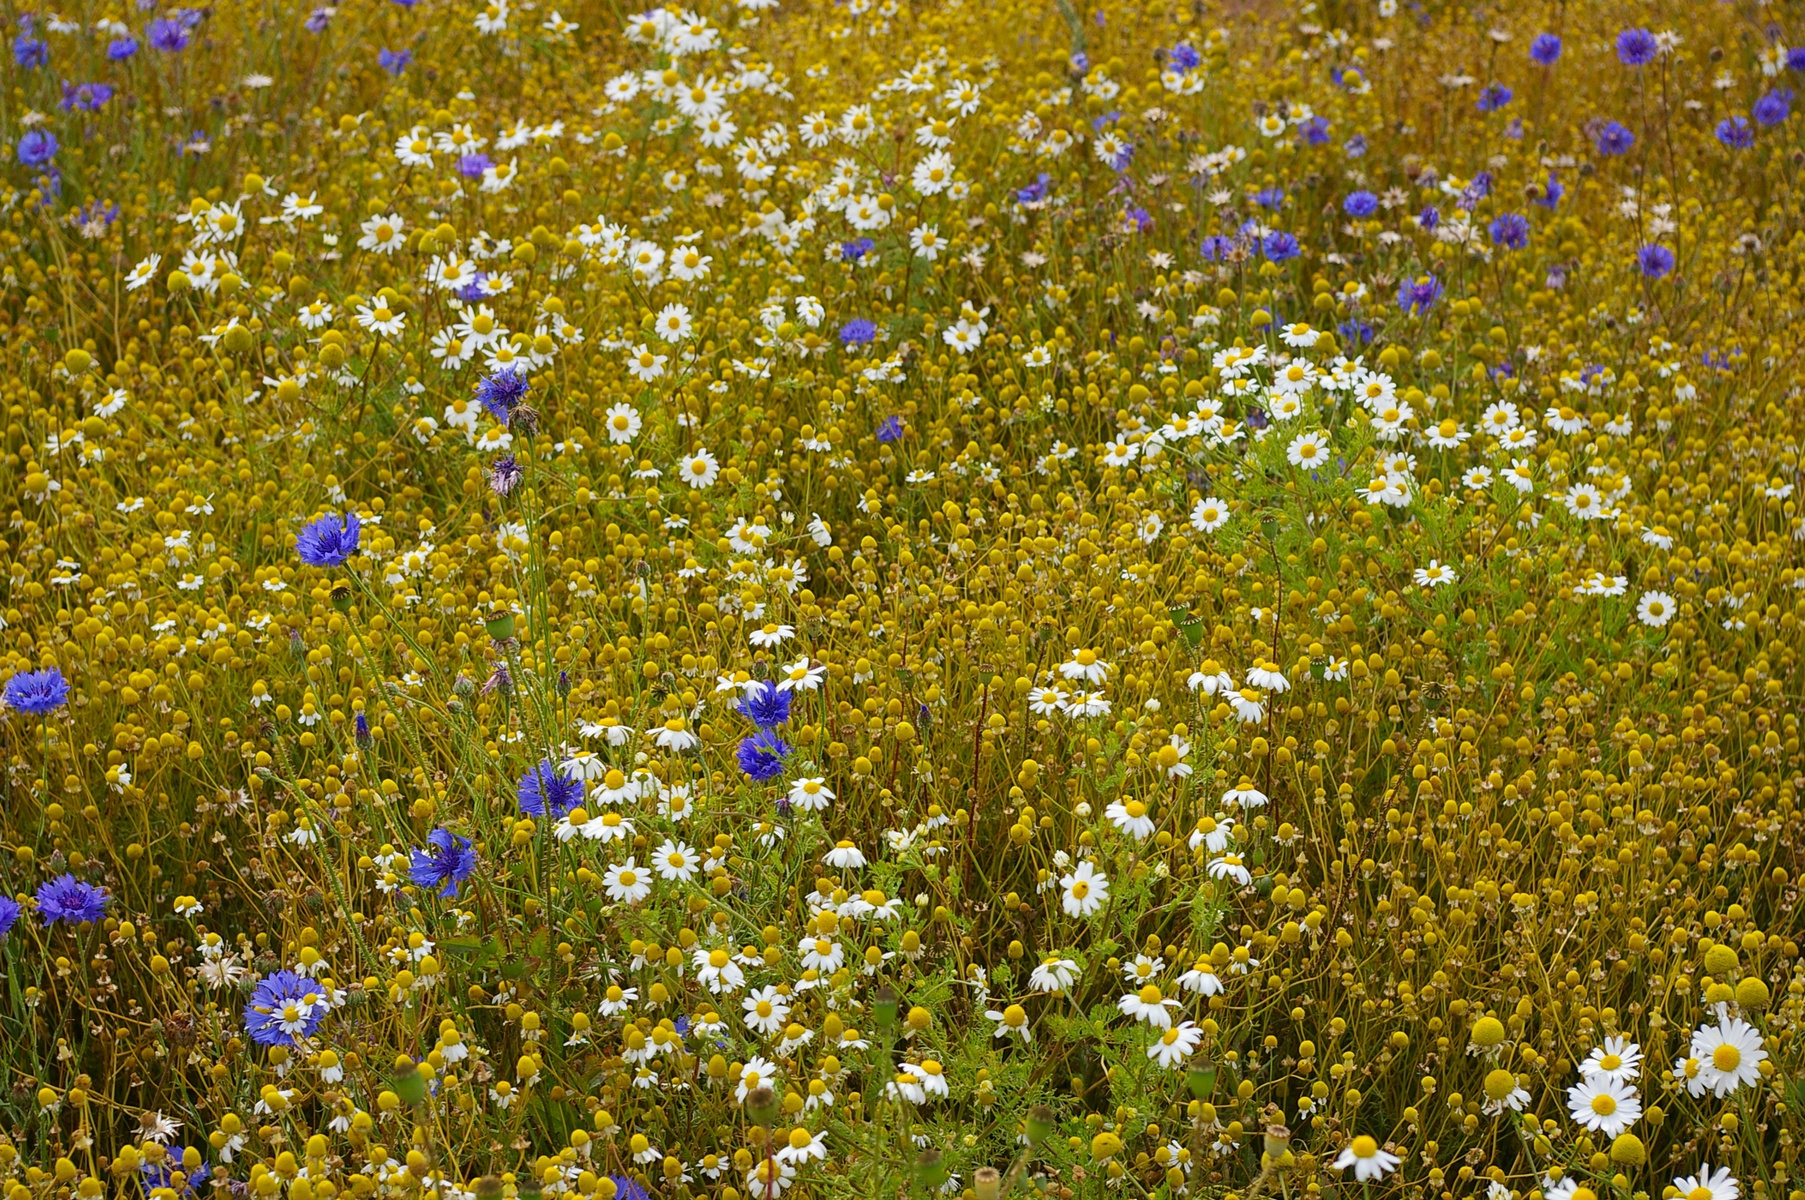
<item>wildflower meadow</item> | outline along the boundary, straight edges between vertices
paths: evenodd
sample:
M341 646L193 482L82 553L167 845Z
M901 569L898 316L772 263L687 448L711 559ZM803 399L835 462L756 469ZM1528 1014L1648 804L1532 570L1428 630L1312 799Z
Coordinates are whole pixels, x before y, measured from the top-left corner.
M75 0L6 9L11 53L0 101L0 565L0 1200L864 1200L1208 1196L1216 1200L1803 1200L1805 528L1805 116L1805 10L1776 0L716 0L642 11L578 0L344 0L336 4Z

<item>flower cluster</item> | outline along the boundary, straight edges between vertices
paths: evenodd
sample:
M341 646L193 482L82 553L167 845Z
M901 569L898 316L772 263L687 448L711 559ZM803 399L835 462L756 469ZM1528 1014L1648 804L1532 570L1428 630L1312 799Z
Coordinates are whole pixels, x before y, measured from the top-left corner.
M17 15L0 192L0 386L7 408L0 668L0 950L9 983L0 1003L0 1189L11 1200L648 1198L1387 1195L1410 1200L1803 1200L1805 961L1800 958L1805 584L1804 245L1794 110L1805 30L1788 5L1403 3L989 4L749 0L629 11L584 0L352 0L288 10L145 4Z

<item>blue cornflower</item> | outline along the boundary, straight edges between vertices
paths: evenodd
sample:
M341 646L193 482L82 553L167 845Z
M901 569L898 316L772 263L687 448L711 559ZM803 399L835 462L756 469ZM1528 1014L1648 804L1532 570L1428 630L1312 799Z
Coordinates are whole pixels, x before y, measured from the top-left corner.
M121 36L111 40L108 45L106 53L108 58L113 61L122 61L135 55L140 48L140 43L136 38L129 36Z
M361 522L355 510L347 510L342 520L331 514L321 516L303 528L296 537L296 552L306 565L329 568L341 566L358 548L360 538Z
M1600 154L1606 156L1617 156L1626 153L1634 144L1635 136L1630 130L1613 119L1595 134L1595 147Z
M1440 223L1441 217L1438 209L1432 205L1424 207L1417 219L1419 224L1424 230L1432 232Z
M22 910L18 902L9 896L0 895L0 939L4 939L16 923Z
M1491 193L1493 180L1489 172L1481 171L1475 175L1471 182L1462 189L1457 200L1457 208L1462 211L1473 211L1481 201Z
M206 1159L201 1157L195 1168L191 1171L181 1167L189 1147L176 1151L173 1147L163 1163L142 1162L139 1168L143 1176L143 1183L147 1194L158 1189L172 1187L173 1171L179 1167L183 1170L186 1181L181 1191L186 1194L194 1193L194 1180L208 1180L209 1168Z
M1406 279L1399 285L1398 300L1400 308L1407 312L1413 312L1418 315L1426 314L1438 299L1442 291L1442 286L1435 276L1424 276L1414 280Z
M51 666L38 671L18 672L6 681L2 698L8 708L35 716L47 715L66 704L69 687L58 666Z
M1123 217L1125 226L1133 226L1135 231L1145 233L1154 226L1154 219L1146 208L1136 205L1129 205L1124 208Z
M525 397L530 387L524 375L507 368L485 377L477 387L476 397L483 406L500 421L507 422L515 409Z
M1642 247L1637 254L1638 268L1643 275L1652 279L1658 279L1669 273L1675 265L1675 256L1669 248L1655 243Z
M47 926L60 921L69 924L98 921L104 916L109 896L105 890L78 880L72 874L65 874L40 885L35 894L40 919Z
M585 795L581 781L569 779L548 760L543 760L521 777L517 787L518 802L522 811L533 816L562 817L579 804Z
M1731 149L1746 149L1754 143L1754 130L1747 118L1740 115L1734 115L1719 122L1714 133L1720 142Z
M29 70L45 65L48 61L48 45L44 40L33 37L30 33L21 31L15 38L13 45L13 52L15 63L19 68Z
M748 688L737 706L738 711L762 730L772 730L784 724L789 720L794 697L792 692L778 689L777 685L763 681Z
M1514 94L1510 88L1500 83L1492 83L1482 90L1476 103L1477 111L1484 113L1493 112L1503 108L1511 102Z
M1539 195L1532 199L1532 203L1551 209L1555 208L1565 193L1565 187L1558 180L1557 176L1551 172L1548 177L1546 186Z
M464 178L473 179L481 178L488 169L493 166L493 162L487 155L480 153L470 153L459 157L457 164L457 170Z
M1646 29L1632 28L1620 32L1615 43L1617 54L1621 62L1626 65L1639 67L1652 61L1660 53L1660 46L1655 36Z
M1298 136L1302 143L1309 146L1318 146L1326 144L1329 140L1330 123L1326 118L1319 116L1312 116L1299 127Z
M440 898L449 898L456 895L460 883L474 872L478 858L470 840L439 827L427 836L427 848L412 850L409 874L412 881L417 886L436 889Z
M1300 248L1297 238L1292 234L1281 231L1273 231L1265 236L1262 243L1262 250L1266 258L1274 262L1283 262L1299 257Z
M303 23L305 29L309 32L317 34L324 31L329 25L337 10L329 6L322 6L314 9Z
M1355 344L1365 344L1371 342L1374 335L1373 327L1369 324L1354 318L1351 318L1340 323L1338 327L1338 334L1345 341Z
M1368 149L1368 142L1364 134L1355 134L1343 144L1343 151L1346 156L1352 158L1358 158L1364 156Z
M499 496L506 496L515 488L524 476L524 470L514 455L507 455L490 465L489 480L492 491Z
M392 51L385 48L379 50L378 59L379 67L393 75L400 75L410 63L413 57L413 50L404 48L398 51Z
M1752 116L1759 125L1769 127L1783 122L1790 117L1790 105L1795 95L1790 88L1781 87L1770 91L1757 100L1752 109Z
M93 83L77 85L64 81L62 85L63 93L59 106L63 111L72 111L77 109L90 112L97 111L111 99L115 90L111 85L104 83Z
M873 239L861 237L843 243L841 247L841 256L843 261L858 262L875 247Z
M1028 204L1037 202L1044 199L1049 187L1050 177L1047 173L1041 173L1034 182L1014 191L1014 197L1018 204Z
M1505 213L1495 218L1488 229L1493 244L1502 245L1511 250L1522 250L1529 242L1529 222L1523 215L1516 213Z
M1258 190L1254 193L1252 198L1255 204L1261 207L1276 210L1284 204L1285 194L1283 188L1274 186Z
M890 443L898 440L903 436L904 424L900 417L893 415L887 417L880 424L875 432L875 436L880 443Z
M742 740L736 755L740 769L749 777L758 782L767 782L782 774L784 760L790 752L790 747L771 729L761 729L756 733Z
M1345 213L1351 217L1364 218L1372 216L1378 209L1378 198L1374 193L1364 190L1359 190L1349 194L1344 200L1342 206Z
M1788 50L1786 64L1789 69L1796 72L1805 72L1805 47L1796 47Z
M17 144L16 152L19 162L26 167L35 169L47 165L59 149L59 143L54 134L45 129L32 129L23 134Z
M293 1045L299 1039L313 1036L330 1008L322 988L310 978L283 968L260 980L242 1013L247 1029L253 1042L266 1047Z
M164 52L173 53L178 52L186 48L190 40L187 26L181 21L169 18L158 18L148 23L145 29L145 36L153 47Z
M1205 236L1200 242L1200 254L1205 261L1216 262L1226 260L1233 250L1234 244L1230 237L1218 234Z
M1180 73L1187 73L1201 64L1201 58L1198 52L1187 43L1181 43L1171 48L1166 57L1170 68Z
M1549 33L1542 33L1532 40L1529 51L1531 59L1542 66L1550 66L1561 57L1562 49L1562 41L1559 36Z
M609 1175L616 1187L615 1200L651 1200L648 1191L636 1180L626 1175Z
M867 345L875 340L877 331L874 322L864 318L854 318L842 326L837 335L846 347Z

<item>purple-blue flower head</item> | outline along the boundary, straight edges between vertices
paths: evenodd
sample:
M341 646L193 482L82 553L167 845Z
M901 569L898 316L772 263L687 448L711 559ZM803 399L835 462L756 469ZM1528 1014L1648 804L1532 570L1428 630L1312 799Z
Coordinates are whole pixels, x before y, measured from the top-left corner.
M148 23L145 29L145 37L154 48L169 53L179 52L188 46L190 39L187 25L182 21L171 18L158 18Z
M904 431L904 423L899 416L892 415L885 418L879 425L875 432L875 436L879 443L890 443L901 439Z
M329 1002L321 986L308 977L283 968L260 980L243 1012L246 1028L253 1042L264 1047L289 1046L315 1033L329 1010Z
M1358 190L1344 197L1342 208L1348 216L1361 219L1372 216L1378 210L1378 197L1370 191Z
M59 668L52 666L36 671L18 672L7 680L2 698L8 708L35 716L44 716L63 706L67 700L69 686Z
M1363 134L1356 133L1343 144L1343 151L1346 156L1352 158L1364 157L1368 149L1368 141Z
M111 99L115 89L107 83L92 83L76 85L64 80L62 85L63 93L59 106L64 112L78 110L90 112L97 111Z
M1252 197L1255 204L1261 207L1276 210L1283 206L1285 199L1285 190L1281 187L1274 186L1257 190Z
M1529 55L1533 61L1543 66L1550 66L1560 58L1562 51L1562 39L1556 35L1549 33L1541 33L1530 44Z
M193 1170L187 1170L182 1166L190 1147L183 1147L179 1150L172 1146L169 1153L161 1163L142 1162L139 1167L143 1184L147 1193L163 1188L173 1188L174 1170L183 1170L185 1181L179 1192L185 1195L194 1195L196 1180L210 1181L210 1174L206 1159L202 1156Z
M1752 115L1756 123L1764 127L1769 127L1785 122L1790 116L1790 105L1794 97L1792 90L1783 86L1770 91L1757 100L1752 109Z
M1320 146L1329 142L1330 123L1326 118L1319 116L1312 116L1302 123L1298 130L1298 136L1301 143L1310 146Z
M0 939L4 939L16 923L21 913L21 905L10 896L0 895Z
M98 921L104 916L108 900L105 890L78 880L72 874L64 874L39 886L35 894L40 920L47 926L59 922L73 924Z
M1622 31L1616 39L1615 46L1619 60L1626 65L1639 67L1653 61L1660 53L1660 44L1653 34L1643 28L1631 28Z
M874 248L875 242L869 237L860 237L848 241L842 244L840 249L842 261L857 263Z
M855 318L845 323L838 332L838 336L844 346L849 347L867 345L875 340L877 331L874 323L867 318Z
M411 851L410 878L416 886L434 889L441 898L449 898L456 895L460 883L474 872L478 858L470 840L439 827L428 835L426 848Z
M514 455L507 455L490 465L489 480L492 491L498 496L505 496L511 493L524 476L524 470Z
M1492 83L1482 90L1476 103L1477 110L1483 113L1488 113L1502 109L1510 103L1514 94L1510 88L1500 83Z
M1542 189L1541 194L1534 197L1532 203L1550 209L1557 207L1565 192L1565 187L1559 181L1556 175L1551 172L1548 177L1546 187Z
M567 777L548 760L544 760L521 777L517 787L518 802L522 811L532 816L558 818L563 817L584 799L584 789L581 782Z
M361 526L360 520L355 510L348 510L342 518L329 514L319 517L301 530L296 539L296 553L306 565L328 568L340 567L358 549Z
M480 153L469 153L460 157L457 164L458 173L467 179L475 179L482 178L487 170L493 165L493 161L487 155Z
M1523 215L1516 213L1505 213L1495 218L1491 223L1489 231L1492 242L1512 250L1520 250L1527 246L1529 239L1529 222Z
M1216 262L1225 261L1233 251L1234 243L1228 236L1218 234L1204 236L1200 243L1200 254L1205 261Z
M1181 43L1168 50L1166 57L1168 65L1171 69L1180 73L1187 73L1201 64L1201 56L1189 43Z
M1398 304L1405 312L1423 315L1431 309L1442 293L1442 286L1435 276L1425 276L1415 280L1406 279L1399 285Z
M22 69L29 70L45 65L48 61L48 45L44 40L33 37L29 31L22 31L15 38L13 44L13 54L16 66Z
M1796 47L1788 50L1786 58L1787 68L1795 72L1805 72L1805 47Z
M1017 203L1024 205L1038 202L1045 198L1050 185L1050 176L1045 173L1040 173L1034 182L1015 190L1014 197Z
M1599 129L1594 138L1596 150L1602 155L1609 157L1625 154L1635 144L1635 135L1619 122L1612 120Z
M1438 209L1432 205L1424 207L1417 219L1420 227L1427 231L1433 231L1440 223L1441 217Z
M122 61L135 55L140 48L140 43L136 38L129 36L121 36L110 40L106 52L109 59L115 61Z
M784 768L784 760L790 752L790 747L771 729L762 729L757 733L742 740L736 754L738 765L747 776L758 782L767 782L781 775Z
M1637 265L1640 272L1647 278L1658 279L1668 274L1675 266L1675 256L1669 248L1658 244L1651 244L1641 248L1637 255Z
M1262 242L1262 252L1269 261L1282 262L1297 258L1301 252L1297 238L1288 232L1274 231L1267 234Z
M36 169L48 165L59 149L59 143L54 134L45 129L32 129L23 134L17 143L16 152L18 161L28 168Z
M405 49L394 51L384 48L379 50L378 59L379 66L384 70L393 75L400 75L412 61L413 53L412 49Z
M489 412L504 423L508 421L516 407L524 400L530 386L524 375L510 369L503 369L485 377L477 387L476 397Z
M794 696L792 692L779 689L776 685L768 682L761 682L747 688L737 707L739 713L762 730L771 730L786 723L790 718Z
M1746 149L1754 144L1754 130L1747 117L1734 115L1719 122L1714 133L1720 142L1731 149Z

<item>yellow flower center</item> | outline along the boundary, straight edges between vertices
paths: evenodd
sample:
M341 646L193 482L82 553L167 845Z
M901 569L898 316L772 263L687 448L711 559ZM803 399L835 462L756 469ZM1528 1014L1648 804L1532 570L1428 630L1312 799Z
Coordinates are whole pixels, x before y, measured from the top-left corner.
M1616 1099L1608 1093L1601 1093L1593 1097L1590 1103L1591 1110L1596 1114L1602 1116L1609 1116L1615 1113L1618 1107Z
M1712 1060L1714 1067L1718 1070L1724 1072L1734 1071L1739 1067L1741 1058L1740 1052L1734 1045L1724 1044L1719 1046L1713 1051Z
M1374 1138L1366 1135L1360 1135L1353 1140L1350 1147L1356 1158L1365 1159L1374 1157L1378 1152L1378 1146Z

